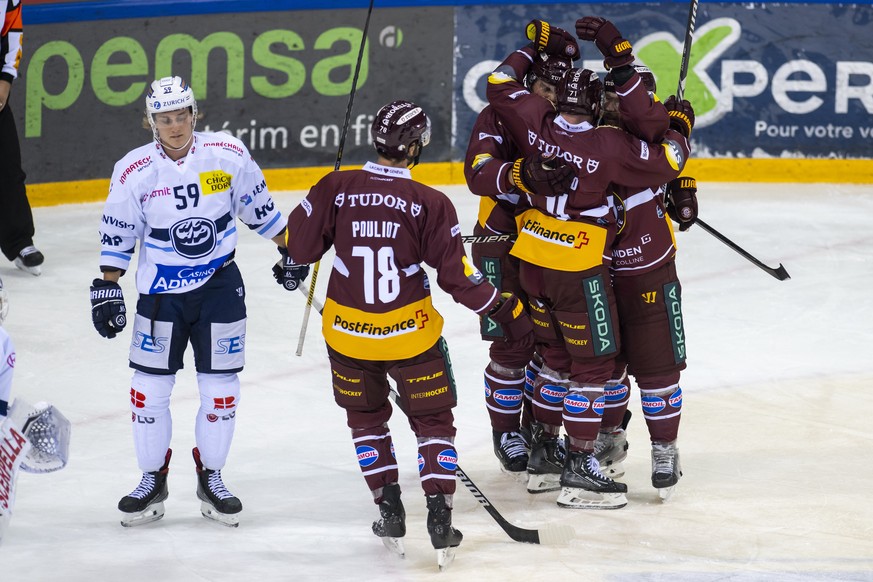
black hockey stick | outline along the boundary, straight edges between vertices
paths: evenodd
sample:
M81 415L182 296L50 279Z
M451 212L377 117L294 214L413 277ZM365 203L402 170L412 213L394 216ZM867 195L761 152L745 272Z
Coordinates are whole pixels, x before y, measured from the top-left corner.
M782 264L780 263L777 268L773 268L766 265L713 228L705 222L698 218L695 223L699 225L704 229L733 250L769 274L781 281L791 278Z
M511 539L517 542L546 545L561 545L565 544L575 537L575 530L570 525L553 525L537 529L529 529L516 526L507 521L490 502L458 464L456 471L457 476L465 486Z
M462 235L462 243L467 244L475 244L497 242L514 241L518 236L514 233L503 233L505 234L483 235Z
M353 105L364 50L367 40L367 34L374 3L374 0L370 0L366 19L352 82L346 114L342 129L334 170L339 170ZM313 266L308 295L296 351L296 356L301 356L316 286L320 263L320 259Z

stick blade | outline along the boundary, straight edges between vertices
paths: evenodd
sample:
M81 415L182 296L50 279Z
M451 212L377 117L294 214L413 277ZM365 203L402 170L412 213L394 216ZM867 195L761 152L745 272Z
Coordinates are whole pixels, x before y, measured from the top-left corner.
M774 269L773 274L778 280L783 281L791 278L790 276L782 264L780 262L778 268Z

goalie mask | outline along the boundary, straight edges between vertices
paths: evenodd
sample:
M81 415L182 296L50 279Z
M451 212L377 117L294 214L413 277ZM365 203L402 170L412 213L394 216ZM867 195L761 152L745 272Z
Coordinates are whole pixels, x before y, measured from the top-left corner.
M431 135L431 125L430 120L422 108L408 101L398 100L383 106L377 113L371 127L371 137L373 145L379 154L386 158L396 160L406 160L408 168L417 164L421 149L429 144ZM417 147L413 148L416 143Z
M165 113L188 108L192 115L192 131L196 125L197 113L197 103L189 84L180 77L174 76L159 79L152 82L145 99L147 117L156 142L161 143L158 130L155 124L155 114L160 113Z
M557 101L556 106L559 113L565 113L577 115L590 115L596 120L600 116L603 94L603 85L596 73L587 69L572 68L566 73L557 86Z

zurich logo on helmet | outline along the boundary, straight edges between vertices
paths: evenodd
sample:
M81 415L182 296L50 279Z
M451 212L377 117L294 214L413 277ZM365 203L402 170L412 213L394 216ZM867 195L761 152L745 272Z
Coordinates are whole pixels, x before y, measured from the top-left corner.
M379 457L378 451L374 447L364 445L356 447L356 453L359 464L362 467L368 467L377 461Z
M665 402L662 398L654 396L643 396L641 399L641 404L644 412L653 414L662 411L666 406Z
M451 471L456 470L458 462L457 454L455 450L451 449L446 449L437 454L437 463L444 469Z
M546 402L556 404L562 402L568 391L566 387L558 386L560 385L545 384L540 389L540 395Z
M157 110L161 109L161 105L162 106L160 101L156 100L152 105L153 109Z
M521 403L523 396L522 391L518 389L501 389L494 391L494 398L495 402L507 408L515 408Z
M681 408L682 404L683 397L681 388L677 388L677 390L669 397L668 401L670 405L674 408Z
M590 406L590 401L586 397L579 394L570 394L565 397L564 402L564 407L566 411L572 414L581 414L588 410Z

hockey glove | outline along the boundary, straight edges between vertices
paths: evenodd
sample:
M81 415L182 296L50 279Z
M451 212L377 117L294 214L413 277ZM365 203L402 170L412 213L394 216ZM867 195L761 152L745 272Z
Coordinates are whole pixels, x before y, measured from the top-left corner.
M695 116L694 111L689 101L685 100L679 101L675 96L671 95L664 103L666 109L670 118L670 128L682 134L686 139L690 138L690 135L695 122Z
M679 231L687 231L696 221L698 214L698 204L696 195L697 189L695 179L690 177L680 177L673 180L667 184L665 193L666 197L666 207L668 215L676 222L679 223Z
M634 60L631 43L625 39L611 21L599 17L587 16L576 21L576 33L579 39L585 41L593 41L604 57L604 65L607 70L631 64Z
M517 297L510 293L502 293L500 301L489 311L488 316L495 322L501 325L505 338L509 341L529 341L532 345L534 331L533 324L522 303Z
M273 274L278 284L282 285L286 289L290 291L296 290L309 274L310 268L308 264L295 264L292 259L288 256L286 248L277 247L282 257L272 268Z
M526 35L528 39L532 41L537 51L551 55L560 56L574 60L578 59L580 55L578 44L576 40L566 31L558 27L550 26L547 22L540 20L533 20L526 26Z
M558 196L567 192L571 186L576 175L572 166L554 155L546 156L540 153L536 153L524 158L517 159L508 173L508 178L511 186L526 194L545 196Z
M123 330L126 324L126 310L122 290L118 283L101 279L94 279L90 288L90 297L92 309L92 321L96 330L101 336L111 339Z

